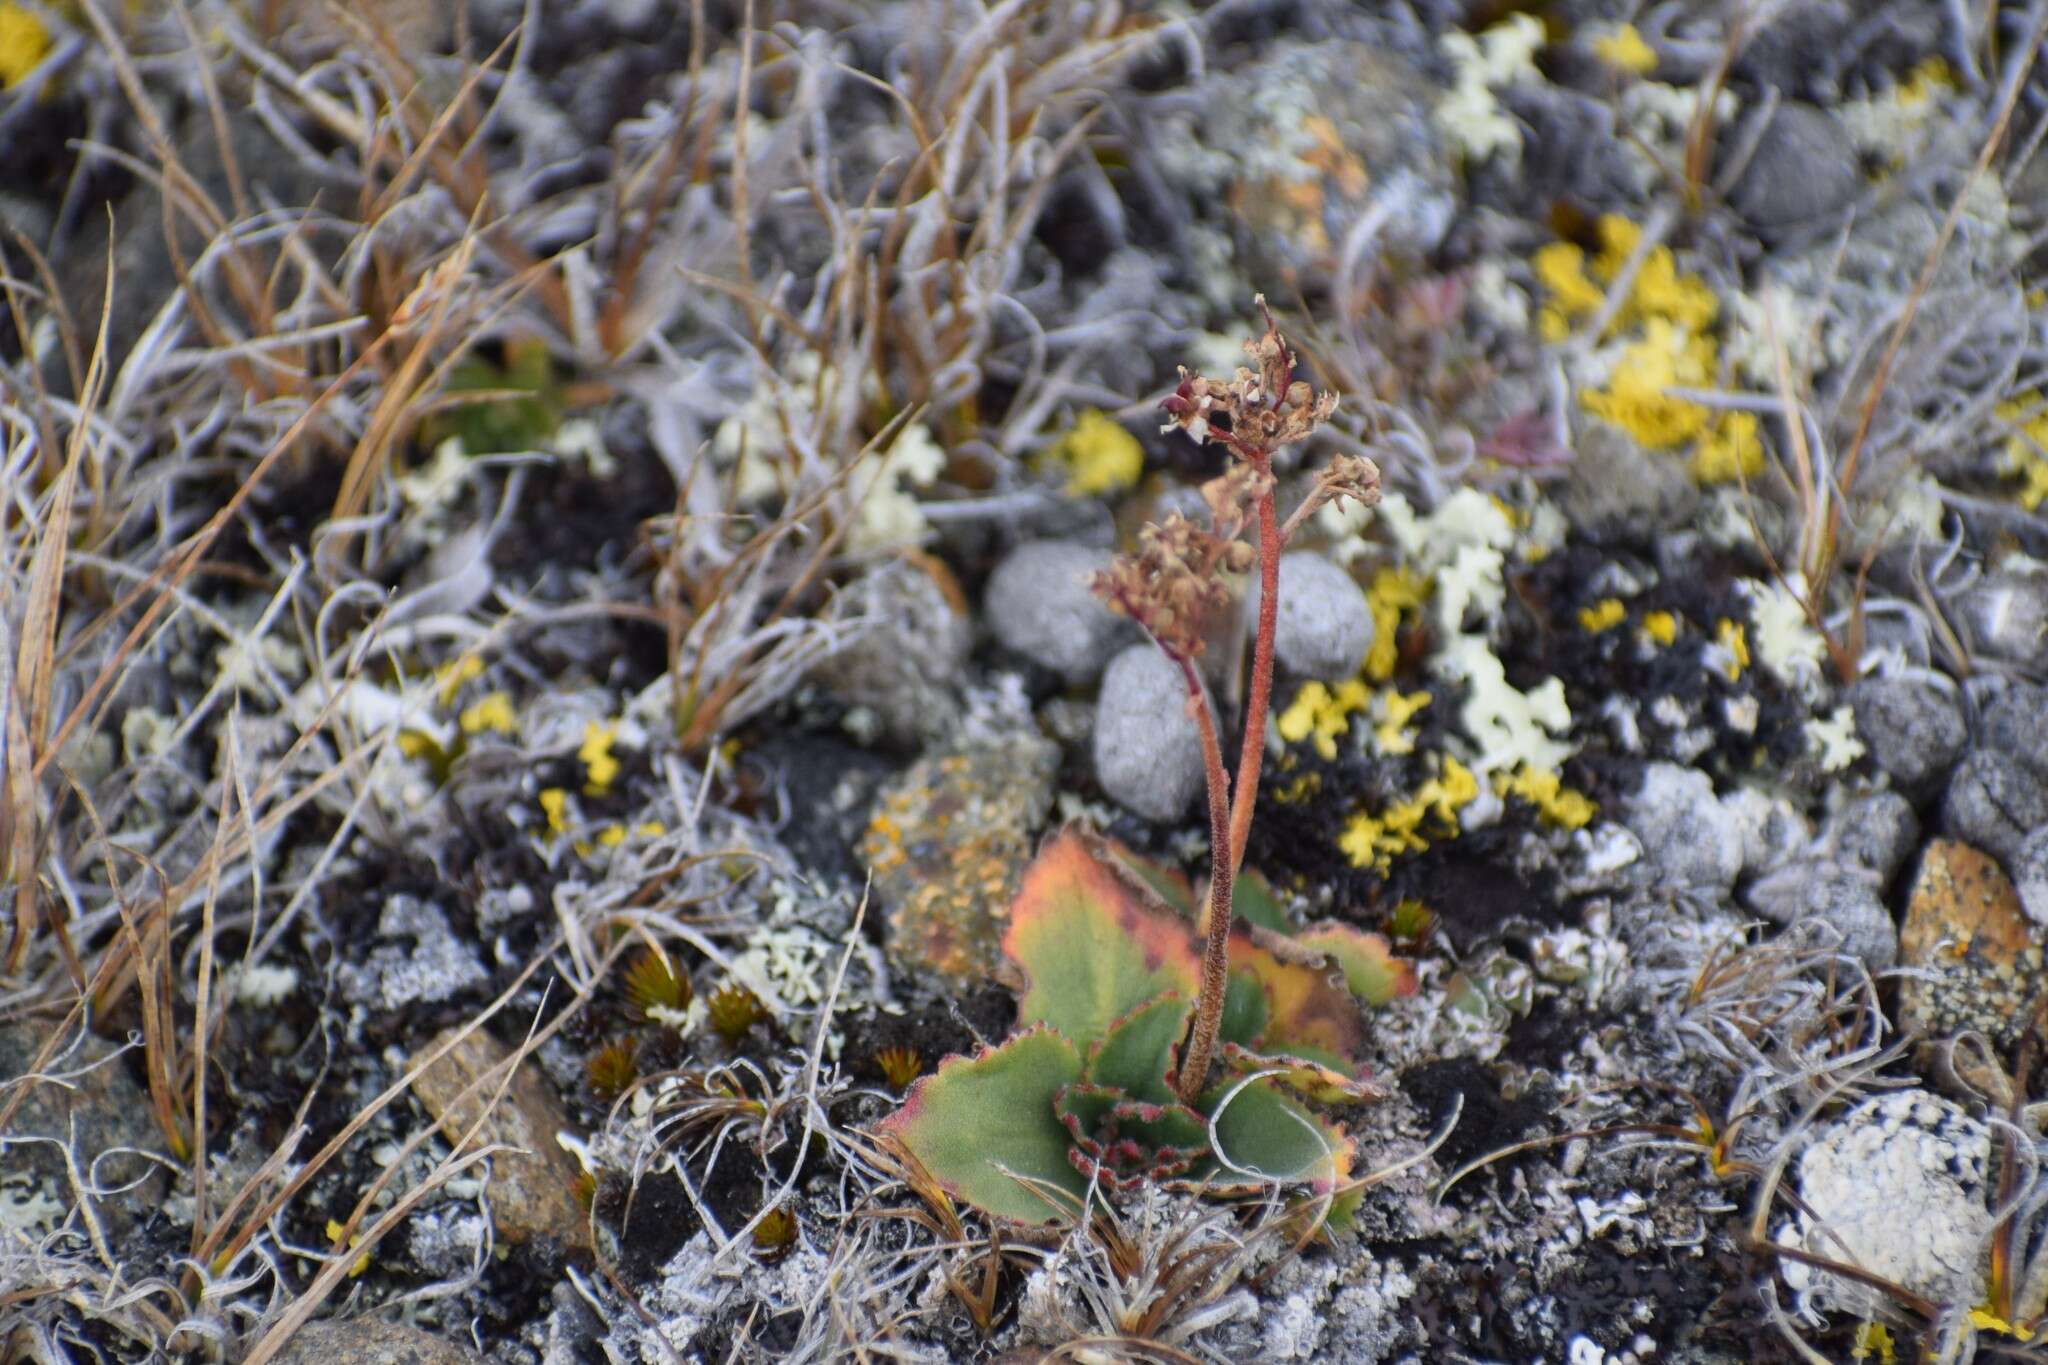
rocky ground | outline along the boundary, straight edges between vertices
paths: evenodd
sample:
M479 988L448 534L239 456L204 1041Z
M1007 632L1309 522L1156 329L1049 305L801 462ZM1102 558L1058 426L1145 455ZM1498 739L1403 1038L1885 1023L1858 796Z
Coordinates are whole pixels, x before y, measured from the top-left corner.
M462 7L199 0L172 7L0 0L0 680L0 1361L1957 1361L2033 1356L2048 1313L2042 1010L2048 918L2048 72L2037 64L2048 3L1159 4L474 0ZM1298 913L1383 933L1417 984L1365 1021L1380 1099L1339 1113L1369 1185L1353 1226L1305 1240L1293 1190L1234 1204L1139 1188L1064 1226L999 1227L921 1181L875 1129L943 1059L1004 1038L1018 1012L1000 939L1020 874L1052 831L1080 822L1190 876L1207 867L1201 752L1175 669L1086 582L1224 464L1158 419L1178 366L1227 376L1265 296L1338 413L1279 475L1283 515L1332 453L1370 454L1385 500L1316 512L1281 563L1275 704L1249 858ZM1206 681L1227 737L1245 718L1244 608L1212 631Z

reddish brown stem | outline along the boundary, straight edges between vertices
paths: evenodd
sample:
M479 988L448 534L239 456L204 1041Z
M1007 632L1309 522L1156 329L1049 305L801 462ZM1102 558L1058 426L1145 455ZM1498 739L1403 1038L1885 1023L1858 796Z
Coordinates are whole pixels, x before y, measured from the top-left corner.
M1233 861L1227 856L1231 820L1228 783L1216 730L1199 675L1188 658L1174 656L1181 669L1202 742L1212 839L1212 869L1200 998L1178 1077L1178 1094L1192 1108L1206 1080L1220 1024L1227 980L1228 939L1232 916Z
M1261 590L1255 640L1251 684L1244 720L1244 730L1230 819L1228 870L1234 874L1243 864L1260 777L1273 674L1274 639L1277 625L1278 567L1282 544L1273 492L1269 489L1258 503ZM1214 860L1220 868L1225 860L1219 855ZM1271 461L1268 453L1260 463Z

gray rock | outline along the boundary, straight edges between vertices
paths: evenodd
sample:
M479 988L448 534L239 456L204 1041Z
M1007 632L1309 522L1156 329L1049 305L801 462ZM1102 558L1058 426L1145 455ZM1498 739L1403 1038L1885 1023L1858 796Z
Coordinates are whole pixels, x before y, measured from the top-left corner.
M1823 842L1837 859L1871 870L1881 884L1888 884L1919 845L1920 825L1911 803L1896 791L1881 790L1849 803L1830 817L1823 831Z
M413 1326L371 1318L309 1323L297 1329L283 1349L273 1358L281 1365L481 1365L482 1359L468 1343L452 1335L439 1335Z
M1782 797L1773 797L1755 788L1741 787L1721 796L1721 804L1738 822L1743 838L1743 873L1749 875L1762 874L1788 863L1804 849L1812 834L1805 817Z
M1874 764L1911 798L1920 799L1932 793L1960 755L1968 739L1962 716L1950 695L1924 680L1903 675L1866 679L1851 689L1850 698L1858 731Z
M1937 1303L1979 1303L1984 1298L1985 1256L1996 1196L1988 1181L1990 1142L1987 1128L1954 1103L1919 1089L1876 1095L1824 1129L1799 1158L1798 1179L1801 1211L1775 1233L1777 1241L1834 1260L1846 1260ZM1796 1290L1853 1313L1875 1310L1877 1291L1828 1272L1787 1261L1785 1279Z
M1943 831L1995 856L2008 867L2013 866L2026 833L2048 822L2048 786L2015 757L1991 749L1975 749L1965 756L1952 775L1941 813Z
M903 747L917 747L947 736L958 724L960 680L972 643L971 624L937 579L913 562L900 559L867 574L843 590L840 606L844 617L866 619L870 624L811 670L810 678L857 711L848 724L860 734L855 718L864 718L873 737L883 737Z
M1646 857L1666 886L1726 895L1745 865L1742 822L1716 798L1711 780L1704 773L1665 762L1647 766L1640 787L1625 803L1624 823L1639 837Z
M1198 727L1186 712L1186 690L1179 668L1150 642L1127 647L1112 660L1103 677L1094 730L1094 759L1098 779L1111 798L1147 819L1161 823L1181 817L1204 787L1205 771Z
M96 1212L116 1231L124 1232L137 1216L154 1211L166 1193L165 1169L138 1153L167 1151L167 1144L153 1120L149 1098L130 1076L125 1059L114 1059L115 1046L89 1033L72 1050L62 1047L38 1072L34 1064L48 1035L44 1027L27 1024L0 1027L0 1100L12 1100L17 1080L28 1087L25 1099L1 1133L9 1140L0 1150L0 1225L52 1231L77 1200L58 1142L67 1146L82 1177L110 1193L94 1202ZM63 1079L38 1082L26 1080L33 1073Z
M1374 624L1366 594L1345 570L1316 553L1299 551L1281 555L1279 566L1279 597L1274 644L1276 657L1288 669L1309 677L1333 681L1351 677L1359 670L1374 640ZM1255 620L1261 596L1256 576L1247 590L1245 608L1247 620Z
M2018 759L2039 776L2048 779L2048 688L2025 683L2014 683L1985 706L1980 716L1979 733L1982 747L2008 754Z
M2012 866L2012 877L2023 909L2028 918L2038 926L2048 927L2048 824L2033 830L2022 840Z
M1690 479L1683 462L1651 458L1623 431L1602 421L1580 423L1575 432L1577 454L1553 489L1560 510L1578 533L1593 540L1610 539L1647 525L1670 526L1687 525L1700 499L1699 487Z
M1071 541L1037 541L1020 545L1001 561L988 583L984 605L992 631L1003 646L1062 675L1069 683L1084 683L1097 676L1113 652L1135 632L1133 624L1113 614L1089 589L1089 576L1110 566L1111 551Z
M1985 575L1962 594L1958 610L1976 653L2037 669L2048 664L2048 572L2001 568Z
M1780 104L1757 140L1753 154L1729 195L1730 204L1763 235L1807 223L1844 208L1857 197L1864 184L1855 146L1845 126L1830 112L1807 104ZM1739 145L1750 130L1744 125L1729 142Z
M1899 948L1898 928L1875 883L1866 875L1821 870L1806 883L1794 923L1795 931L1822 924L1833 932L1826 941L1839 944L1840 951L1863 961L1873 974L1883 972L1897 964Z
M511 1148L492 1157L490 1191L491 1215L500 1240L517 1245L543 1239L567 1247L588 1247L589 1224L571 1191L582 1168L557 1140L557 1134L571 1127L562 1105L535 1064L520 1064L498 1105L490 1107L499 1090L494 1079L470 1088L511 1056L505 1045L486 1032L476 1029L421 1072L413 1093L451 1143L461 1140L482 1118L479 1140ZM431 1054L460 1029L458 1025L438 1035L419 1048L414 1059Z

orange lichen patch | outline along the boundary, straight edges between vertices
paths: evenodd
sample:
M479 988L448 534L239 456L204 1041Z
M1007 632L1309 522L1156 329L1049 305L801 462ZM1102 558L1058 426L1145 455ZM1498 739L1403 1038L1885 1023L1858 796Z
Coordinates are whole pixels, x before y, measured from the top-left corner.
M923 759L880 795L858 847L858 855L873 875L875 897L886 917L888 950L899 963L930 970L964 985L984 982L1002 975L1001 939L1008 908L1032 849L1032 836L1050 803L1050 782L1059 758L1052 746L989 743Z
M1900 966L1921 969L1900 980L1900 1028L1931 1038L1947 1037L1965 1028L1983 1033L2001 1048L2012 1045L2032 1022L2048 976L2041 949L2012 884L1992 857L1956 840L1939 839L1929 842L1916 875L1900 935Z

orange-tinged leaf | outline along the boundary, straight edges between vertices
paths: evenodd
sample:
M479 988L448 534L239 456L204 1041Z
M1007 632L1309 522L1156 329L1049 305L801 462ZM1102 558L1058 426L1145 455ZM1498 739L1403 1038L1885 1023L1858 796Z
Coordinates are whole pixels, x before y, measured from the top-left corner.
M1199 986L1199 961L1188 922L1163 906L1148 902L1126 879L1097 860L1083 839L1069 830L1049 843L1027 871L1012 906L1003 948L1024 972L1028 984L1019 1001L1019 1026L1047 1023L1084 1047L1105 1036L1115 1022L1133 1010L1171 991L1193 999Z
M1295 942L1305 948L1325 954L1340 970L1352 994L1372 1005L1385 1005L1394 998L1415 994L1417 983L1412 963L1394 956L1386 937L1341 923L1326 921L1308 927L1295 937Z

